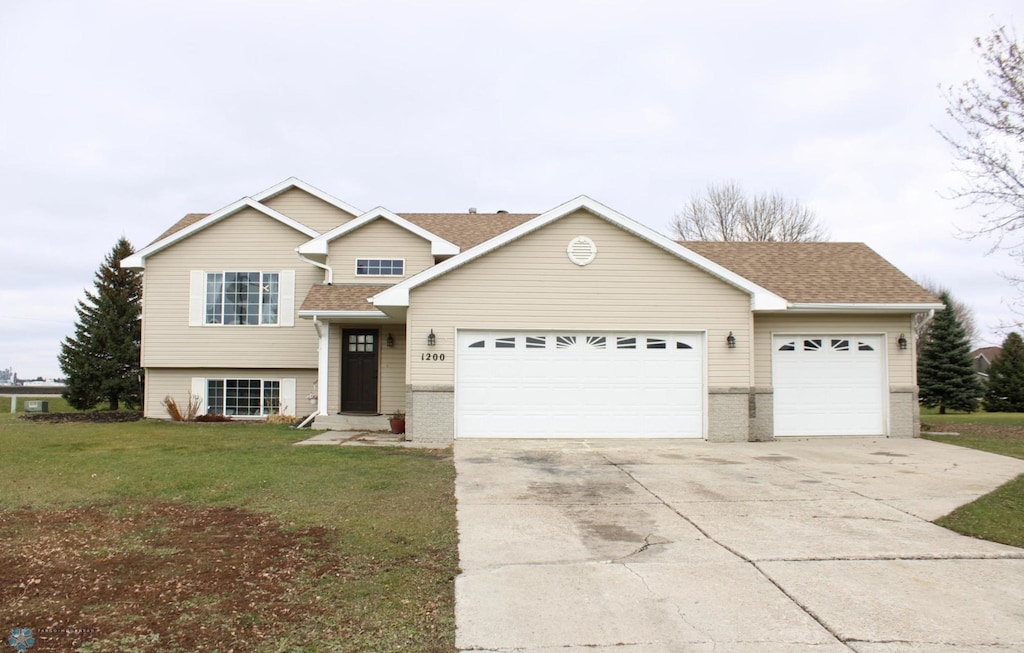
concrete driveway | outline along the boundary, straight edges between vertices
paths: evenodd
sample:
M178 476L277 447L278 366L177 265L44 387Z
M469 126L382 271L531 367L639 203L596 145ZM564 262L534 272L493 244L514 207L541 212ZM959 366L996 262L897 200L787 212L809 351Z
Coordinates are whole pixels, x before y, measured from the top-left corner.
M669 441L458 441L455 446L461 574L456 581L457 646L463 650L580 653L731 652L892 653L906 651L1024 650L1024 550L960 536L928 522L987 492L1024 471L1024 461L921 440L829 439L733 444Z

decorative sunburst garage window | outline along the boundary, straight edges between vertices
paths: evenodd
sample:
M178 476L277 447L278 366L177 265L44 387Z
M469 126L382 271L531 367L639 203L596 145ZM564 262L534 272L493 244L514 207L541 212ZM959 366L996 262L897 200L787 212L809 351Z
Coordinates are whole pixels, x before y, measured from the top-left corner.
M605 349L607 344L607 338L603 336L557 336L556 341L556 349Z

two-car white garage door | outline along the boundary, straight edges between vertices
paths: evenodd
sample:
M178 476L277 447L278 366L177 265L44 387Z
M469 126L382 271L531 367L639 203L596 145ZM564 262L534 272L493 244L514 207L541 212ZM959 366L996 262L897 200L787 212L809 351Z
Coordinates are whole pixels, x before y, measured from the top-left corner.
M704 430L703 333L459 331L456 377L456 420L458 437L515 437L519 438L566 437L615 438L622 437L668 438L702 437Z

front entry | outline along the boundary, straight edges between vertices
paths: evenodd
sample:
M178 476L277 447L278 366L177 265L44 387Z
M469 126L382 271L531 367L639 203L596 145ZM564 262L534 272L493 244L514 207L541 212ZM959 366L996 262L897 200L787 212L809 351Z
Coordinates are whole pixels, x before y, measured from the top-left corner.
M341 413L369 413L376 414L378 410L378 355L377 348L379 331L375 329L343 329L342 334L341 389Z

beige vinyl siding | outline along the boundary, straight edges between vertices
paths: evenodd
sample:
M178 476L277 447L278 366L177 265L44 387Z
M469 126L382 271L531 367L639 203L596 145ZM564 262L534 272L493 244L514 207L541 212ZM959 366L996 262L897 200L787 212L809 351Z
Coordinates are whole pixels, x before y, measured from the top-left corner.
M410 345L409 382L414 385L453 385L455 329L494 329L707 331L708 385L747 388L751 383L749 295L637 237L582 210L511 243L412 291L408 318ZM570 262L565 251L570 241L579 235L590 237L599 249L595 260L585 267ZM445 353L445 361L421 361L422 353ZM731 330L738 341L735 350L726 348L726 337ZM426 346L427 333L433 328L438 342L433 348Z
M353 219L354 216L298 188L293 188L261 203L319 232L324 233Z
M405 325L381 326L380 390L380 411L387 414L406 410L405 365L406 340ZM389 333L394 337L395 343L394 348L388 348L385 343Z
M384 219L377 219L332 241L329 245L327 264L333 268L335 283L365 283L380 284L397 283L414 274L434 265L430 242ZM356 258L397 259L405 259L405 276L355 276Z
M899 315L813 314L755 314L755 385L760 386L771 386L772 334L819 335L838 334L845 335L868 334L881 334L885 336L888 364L888 381L891 386L916 385L916 369L913 342L912 316L904 314ZM899 350L897 343L900 334L905 334L910 344L906 350Z
M392 413L398 411L405 411L405 349L406 345L405 326L401 324L373 326L365 324L354 324L350 325L330 324L329 365L328 414L339 414L341 403L341 387L342 333L345 328L379 328L379 338L378 411L382 413ZM395 347L387 348L386 341L389 333L394 337Z
M307 397L313 390L316 374L316 369L277 369L257 368L249 369L227 368L175 368L171 369L149 368L146 375L146 387L145 416L149 418L165 419L169 418L163 403L164 397L171 396L183 409L187 404L193 378L218 379L258 379L269 380L296 379L295 398L295 406L288 406L295 415L300 416L308 415L315 411L315 406L311 405Z
M264 368L315 367L317 362L317 336L311 321L297 318L297 311L308 289L322 280L322 271L298 259L294 249L309 238L299 232L252 209L246 209L211 226L148 258L143 278L145 303L142 329L144 346L143 367L259 367ZM190 298L190 277L193 270L278 272L285 270L295 270L295 309L294 326L189 326Z

